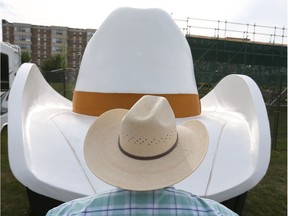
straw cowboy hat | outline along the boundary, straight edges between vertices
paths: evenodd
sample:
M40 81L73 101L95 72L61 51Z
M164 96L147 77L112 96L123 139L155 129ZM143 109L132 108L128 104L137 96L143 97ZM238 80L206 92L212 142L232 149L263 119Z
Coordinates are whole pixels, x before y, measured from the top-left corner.
M209 143L206 155L202 162L191 176L187 170L183 177L188 176L174 186L189 191L197 195L204 196L220 201L226 200L239 195L254 187L266 173L270 157L270 132L266 108L260 91L254 80L242 75L228 75L209 93L200 99L198 94L190 48L186 39L168 13L159 9L144 9L120 8L111 13L96 32L88 43L83 56L72 102L59 95L45 80L36 65L27 63L21 66L14 81L9 98L8 136L9 148L9 161L13 174L24 186L39 194L62 201L66 201L100 192L114 187L104 182L104 170L101 176L102 180L93 174L96 169L106 166L106 162L93 163L92 172L87 165L85 156L91 169L90 157L93 152L87 153L90 138L95 134L100 137L103 125L117 120L108 118L111 109L120 108L130 110L135 103L145 95L160 96L167 99L175 115L176 128L189 128L186 122L197 120L205 126L209 139ZM100 148L95 160L99 160L102 152ZM123 116L117 112L118 124ZM87 142L84 150L85 137ZM107 122L102 123L103 117ZM107 135L107 142L111 138Z
M166 98L153 96L143 96L130 110L118 109L114 109L106 112L97 118L88 131L84 145L84 153L87 164L91 171L98 177L104 181L115 186L122 188L141 191L157 189L172 185L182 180L195 171L202 161L206 153L208 144L208 134L204 124L197 120L191 120L185 123L176 126L174 114Z

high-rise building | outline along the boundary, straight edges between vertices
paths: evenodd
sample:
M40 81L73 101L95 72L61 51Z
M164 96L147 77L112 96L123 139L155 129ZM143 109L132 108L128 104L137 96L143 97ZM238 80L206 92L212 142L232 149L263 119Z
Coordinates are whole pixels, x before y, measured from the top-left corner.
M67 63L67 67L70 70L76 70L78 71L83 53L87 43L95 32L97 29L82 29L65 27L57 26L44 26L21 23L11 23L5 20L2 20L2 37L4 42L8 42L12 44L19 45L21 48L22 52L28 52L31 56L31 61L37 65L40 66L43 61L53 55L58 54L62 54L66 56Z

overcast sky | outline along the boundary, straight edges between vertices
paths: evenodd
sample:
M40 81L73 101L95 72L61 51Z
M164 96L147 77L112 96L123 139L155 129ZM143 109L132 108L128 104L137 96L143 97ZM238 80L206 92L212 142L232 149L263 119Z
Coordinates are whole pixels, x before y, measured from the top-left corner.
M162 8L172 15L173 18L184 18L188 17L228 21L270 26L287 27L287 0L197 0L132 0L101 0L103 1L82 0L78 1L72 0L63 1L59 0L0 0L0 18L5 19L9 22L29 23L30 24L52 26L50 25L61 26L65 26L73 28L88 28L97 29L110 12L119 7L126 6L140 8L149 8L153 7Z

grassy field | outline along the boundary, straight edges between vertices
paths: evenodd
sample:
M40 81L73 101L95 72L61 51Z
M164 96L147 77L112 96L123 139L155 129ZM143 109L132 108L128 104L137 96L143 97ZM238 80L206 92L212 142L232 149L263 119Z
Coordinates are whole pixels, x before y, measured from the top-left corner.
M287 215L287 113L285 108L280 114L280 122L278 133L277 148L271 152L271 162L267 174L263 179L256 187L249 191L247 197L243 215L246 216L283 216ZM25 188L14 178L10 170L9 165L7 152L7 128L4 128L1 134L1 215L6 216L20 216L31 215L29 209ZM273 109L270 113L270 121L272 125L274 121L274 113Z
M7 126L1 131L1 215L6 216L22 216L29 215L29 207L25 189L14 177L10 170L9 165L8 157L7 138Z
M273 146L271 153L271 159L269 167L267 173L260 183L256 187L249 191L244 211L244 216L256 216L254 215L269 216L286 216L287 214L287 112L286 107L282 107L280 111L279 120L277 144L276 146ZM273 131L274 122L277 112L278 111L272 108L269 111L270 128ZM272 137L274 135L272 131Z

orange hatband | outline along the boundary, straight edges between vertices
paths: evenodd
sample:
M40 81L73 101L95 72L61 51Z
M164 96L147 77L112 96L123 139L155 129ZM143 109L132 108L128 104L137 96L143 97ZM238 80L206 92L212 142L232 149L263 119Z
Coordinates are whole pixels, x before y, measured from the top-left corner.
M94 116L98 116L107 111L111 109L120 108L129 109L143 96L147 94L143 94L133 93L109 93L89 92L75 91L73 97L73 111L77 113L82 114ZM189 117L199 115L201 112L201 107L199 98L199 94L149 94L147 95L152 95L165 97L169 102L174 112L176 118Z

